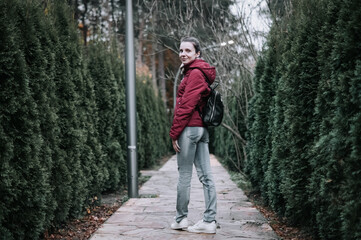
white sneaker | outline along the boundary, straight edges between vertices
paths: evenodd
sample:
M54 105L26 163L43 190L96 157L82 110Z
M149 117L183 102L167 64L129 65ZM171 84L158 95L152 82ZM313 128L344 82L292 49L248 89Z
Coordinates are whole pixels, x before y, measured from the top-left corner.
M188 227L188 222L187 218L184 218L178 223L174 220L175 221L171 224L171 228L175 230L186 230Z
M189 232L198 233L204 233L215 234L217 226L215 221L210 222L212 223L204 222L203 220L199 220L195 225L188 227L187 231Z

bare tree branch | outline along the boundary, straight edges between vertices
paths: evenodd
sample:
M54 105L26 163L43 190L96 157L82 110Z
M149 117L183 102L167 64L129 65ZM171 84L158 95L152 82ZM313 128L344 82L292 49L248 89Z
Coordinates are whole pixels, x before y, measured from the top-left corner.
M240 132L236 131L232 128L223 122L222 121L221 125L231 132L234 136L242 142L242 144L246 145L247 142L246 141L239 133Z

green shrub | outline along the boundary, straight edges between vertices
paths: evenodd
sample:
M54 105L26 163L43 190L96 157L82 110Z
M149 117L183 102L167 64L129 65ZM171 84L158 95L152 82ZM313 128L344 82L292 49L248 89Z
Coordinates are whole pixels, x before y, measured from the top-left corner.
M306 0L293 3L292 14L280 17L271 29L267 47L257 69L255 79L255 94L250 104L251 112L249 119L250 125L248 135L250 153L246 168L256 189L260 190L262 195L273 209L294 223L312 227L316 238L325 239L358 239L361 235L360 192L359 194L361 166L359 162L360 156L360 61L361 45L359 39L361 12L361 3L355 0L331 1L321 1ZM264 91L265 87L272 92ZM272 139L270 145L267 139Z
M93 42L84 52L80 44L78 33L70 10L65 1L17 0L0 0L0 102L0 193L0 239L38 239L46 229L83 214L91 199L105 191L114 191L126 185L126 154L127 150L125 114L124 65L114 44ZM138 104L147 108L138 110L138 114L147 117L138 119L145 137L141 139L141 148L144 152L139 161L144 163L142 167L152 166L158 158L169 152L170 143L168 135L169 125L163 104L148 85L143 85L138 95L139 99Z

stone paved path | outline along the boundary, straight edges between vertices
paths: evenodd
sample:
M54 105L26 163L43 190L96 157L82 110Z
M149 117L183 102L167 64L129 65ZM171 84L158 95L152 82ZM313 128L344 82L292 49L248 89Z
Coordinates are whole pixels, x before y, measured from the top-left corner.
M176 158L174 155L159 171L149 171L141 172L145 175L153 176L143 185L139 191L141 198L131 198L111 216L92 236L90 240L110 240L114 239L131 240L141 240L145 239L160 240L176 239L179 240L190 240L206 239L223 240L278 239L277 236L261 213L252 205L243 192L232 182L228 173L219 163L215 157L211 154L211 161L212 169L216 185L218 206L217 217L218 225L217 234L201 234L191 233L184 231L172 230L170 226L175 215L176 191L178 174L177 169ZM202 218L202 213L204 210L204 200L202 187L194 169L193 174L191 195L188 220L192 225Z

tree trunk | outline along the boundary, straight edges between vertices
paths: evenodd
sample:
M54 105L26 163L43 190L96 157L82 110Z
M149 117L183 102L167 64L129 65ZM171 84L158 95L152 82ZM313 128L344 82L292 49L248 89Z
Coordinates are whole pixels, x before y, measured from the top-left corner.
M155 94L158 96L158 90L156 65L156 55L155 57L157 50L157 37L154 33L152 36L151 34L152 42L152 46L151 63L152 79L152 83ZM152 12L152 19L151 17L152 25L153 29L155 29L157 24L157 5L155 5L155 9Z
M156 68L156 43L153 42L152 44L152 48L151 63L152 82L152 85L156 95L158 95L158 87L157 83Z
M84 3L84 10L82 14L82 21L83 27L82 29L83 37L84 44L86 47L87 43L87 38L88 26L86 24L86 15L88 8L88 4L87 0L85 0Z
M142 69L144 63L143 62L143 35L145 23L144 19L143 14L140 14L139 17L139 27L138 44L138 48L137 55L138 55L136 59L138 60L136 62L139 68Z
M164 106L166 106L166 89L164 65L164 50L162 46L159 46L158 59L158 77L161 94L162 99L164 103Z

